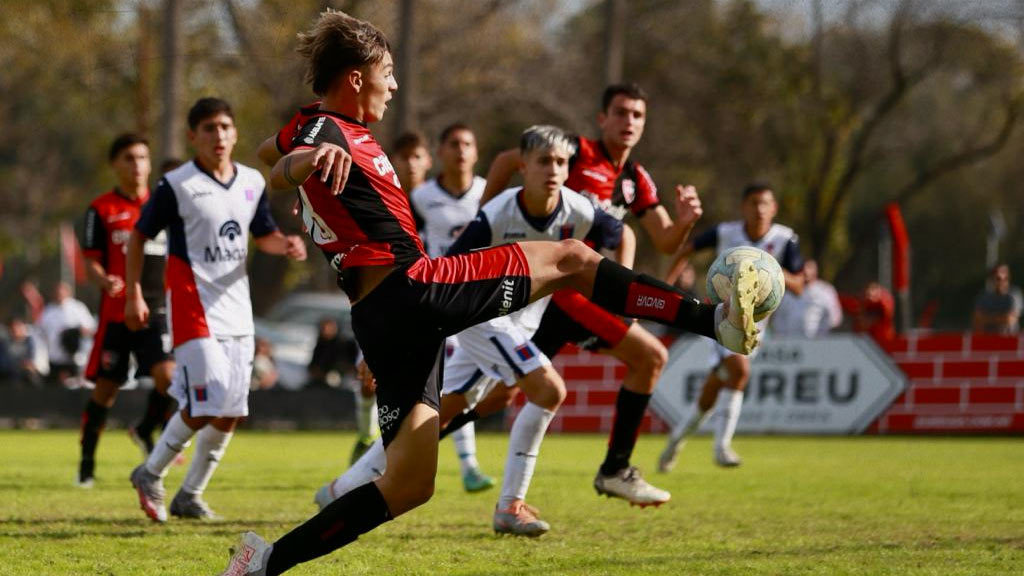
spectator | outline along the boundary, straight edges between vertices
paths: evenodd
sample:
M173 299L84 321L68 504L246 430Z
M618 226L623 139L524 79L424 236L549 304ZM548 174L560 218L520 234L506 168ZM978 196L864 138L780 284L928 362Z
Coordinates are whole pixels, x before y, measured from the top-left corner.
M1024 301L1020 287L1011 285L1011 279L1009 267L1005 264L999 264L990 271L990 285L984 292L979 295L975 303L972 325L974 331L988 333L1010 335L1017 334L1019 330L1019 321Z
M838 294L832 285L818 277L818 267L815 260L807 260L802 271L806 282L802 295L787 292L780 307L772 317L771 326L776 335L801 336L811 338L825 335L842 323L843 315Z
M870 282L865 289L863 299L854 303L849 311L853 314L853 326L855 331L868 333L877 342L883 344L892 340L895 336L894 321L895 304L892 294L877 282Z
M273 353L271 344L268 340L260 338L255 341L255 354L253 364L253 372L251 382L251 388L254 390L273 388L276 384L279 376L277 368L272 356Z
M337 387L342 383L342 374L353 367L354 353L352 343L345 341L340 335L337 321L329 316L320 319L318 337L308 369L309 385Z
M3 377L16 384L29 384L35 386L40 383L40 375L35 363L35 344L29 333L28 326L21 318L14 317L7 323L7 336L2 342L3 348L0 354L0 371Z
M30 280L25 280L20 287L20 291L24 300L25 311L30 322L34 323L38 323L45 305L44 299L40 293L35 283Z
M50 381L62 385L67 379L78 376L81 356L83 338L91 336L96 327L96 322L85 304L71 296L71 287L62 281L55 288L53 301L45 307L39 321L39 325L45 338L50 361Z

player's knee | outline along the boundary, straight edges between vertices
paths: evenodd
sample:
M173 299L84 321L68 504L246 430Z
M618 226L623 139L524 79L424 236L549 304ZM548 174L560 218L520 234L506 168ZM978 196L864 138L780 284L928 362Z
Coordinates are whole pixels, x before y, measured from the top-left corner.
M741 390L745 388L750 375L750 365L748 360L744 357L735 356L729 358L723 363L724 371L726 374L726 385L730 388Z
M425 478L413 479L408 484L405 498L408 508L414 508L420 506L428 502L432 498L435 488L434 478Z
M590 265L596 265L596 261L600 258L594 251L581 241L576 239L567 239L559 242L559 248L557 262L557 266L560 271L568 275L577 274L583 272Z

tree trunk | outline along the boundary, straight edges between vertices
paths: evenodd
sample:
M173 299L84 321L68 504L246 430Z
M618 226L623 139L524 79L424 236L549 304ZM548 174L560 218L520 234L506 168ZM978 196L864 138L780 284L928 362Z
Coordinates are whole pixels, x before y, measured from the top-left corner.
M625 15L626 9L624 0L606 0L606 11L605 60L604 80L606 85L622 82L624 56Z
M184 112L183 108L184 74L184 53L182 37L182 0L164 0L164 32L163 55L164 69L162 90L163 110L161 122L160 146L161 160L172 158L182 158L184 154Z
M400 7L400 23L397 66L396 65L397 79L402 84L396 95L396 113L395 136L417 128L417 116L415 112L416 92L416 49L415 26L415 0L402 0Z

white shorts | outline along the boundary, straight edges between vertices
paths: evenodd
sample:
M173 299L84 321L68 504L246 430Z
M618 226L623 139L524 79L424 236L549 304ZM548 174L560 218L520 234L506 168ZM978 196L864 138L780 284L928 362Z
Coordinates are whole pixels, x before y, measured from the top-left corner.
M191 339L174 349L176 366L169 393L191 417L243 417L248 415L248 400L254 355L254 336L216 338L211 337Z
M550 365L550 361L530 340L532 334L512 323L496 323L492 321L474 326L458 334L455 350L445 361L442 394L467 393L475 386L482 384L482 380L492 379L503 382L508 386L513 386L521 377L542 367Z

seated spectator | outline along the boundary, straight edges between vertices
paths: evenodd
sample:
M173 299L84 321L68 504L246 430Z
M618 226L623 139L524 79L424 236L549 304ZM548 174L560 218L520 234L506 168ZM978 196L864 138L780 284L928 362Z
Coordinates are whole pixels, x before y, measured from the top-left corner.
M340 334L337 322L334 318L326 317L319 321L318 337L308 369L309 385L337 387L341 385L343 373L352 370L354 361L354 344L343 339Z
M272 356L272 348L270 342L265 339L261 338L256 340L255 345L255 352L253 364L253 371L251 381L251 389L256 390L273 388L276 384L279 376L277 368Z
M61 282L55 288L53 301L44 308L38 324L45 338L50 361L50 380L57 384L63 384L70 378L78 377L79 372L79 358L83 357L82 342L84 338L92 335L96 327L96 321L85 304L71 296L71 289L68 284Z
M1019 333L1019 321L1024 301L1020 287L1011 285L1011 279L1009 267L1005 264L1000 264L991 269L989 288L979 295L975 303L972 325L973 331L996 334L1013 335Z
M843 315L838 294L832 285L818 277L818 267L815 260L807 260L802 270L805 278L805 286L802 294L787 292L778 310L773 314L771 328L775 335L798 336L812 338L825 335L842 323Z
M39 372L35 364L35 344L29 333L28 326L22 319L15 317L7 323L7 336L3 343L2 364L3 377L16 384L27 384L35 386L40 384L41 380Z

